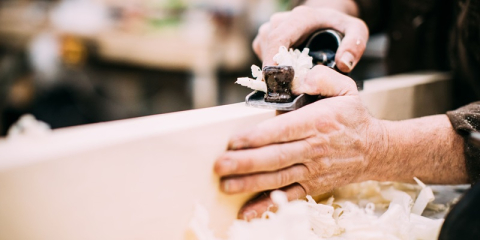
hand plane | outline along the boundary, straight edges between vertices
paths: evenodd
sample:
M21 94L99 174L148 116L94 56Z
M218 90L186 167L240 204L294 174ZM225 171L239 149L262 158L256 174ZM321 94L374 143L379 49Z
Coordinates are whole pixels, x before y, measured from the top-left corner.
M246 105L261 108L275 109L282 111L290 111L298 109L321 98L321 96L313 96L305 94L294 96L291 91L291 82L293 81L295 74L293 67L289 66L265 66L262 71L264 80L267 86L267 93L259 91L255 91L246 96ZM328 29L316 32L309 37L306 41L297 48L300 49L309 48L309 55L312 59L313 65L321 64L327 66L340 72L335 65L335 54L341 42L343 35L337 31ZM359 89L363 88L363 82L356 82Z

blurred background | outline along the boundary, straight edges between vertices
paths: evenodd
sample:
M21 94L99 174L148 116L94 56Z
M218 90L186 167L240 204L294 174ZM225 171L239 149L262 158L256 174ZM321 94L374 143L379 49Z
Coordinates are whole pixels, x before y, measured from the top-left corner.
M260 25L267 21L274 12L287 10L298 4L299 1L277 0L51 0L1 0L0 8L0 135L5 135L9 127L22 115L28 113L56 128L213 106L241 102L251 90L234 84L237 77L251 76L250 69L251 64L262 65L251 50L251 44ZM369 42L366 53L351 75L356 80L384 76L385 36L373 36Z

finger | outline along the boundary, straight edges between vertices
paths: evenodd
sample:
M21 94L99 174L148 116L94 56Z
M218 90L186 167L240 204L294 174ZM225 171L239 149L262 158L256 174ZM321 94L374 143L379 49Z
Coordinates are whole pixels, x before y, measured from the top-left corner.
M296 114L292 112L288 112L271 119L264 121L252 128L239 133L231 137L228 146L228 150L234 150L250 148L254 148L277 143L282 143L295 141L305 139L316 134L316 130L314 121L308 121L304 118L300 117ZM298 112L298 110L294 112Z
M266 23L261 25L258 31L258 33L254 40L252 44L253 49L256 55L261 59L263 59L262 54L262 44L266 44L264 40L268 34L270 30L270 23Z
M270 197L268 191L267 193L263 193L246 203L240 210L238 214L238 219L250 220L254 218L260 218L264 212L269 211L276 211L276 207ZM307 194L304 189L300 184L296 183L281 189L280 190L284 191L287 196L287 199L290 201L304 198Z
M273 25L265 41L268 43L263 51L263 57L264 66L275 65L273 58L278 52L280 47L283 46L290 48L301 39L303 39L321 27L316 25L321 22L315 20L316 12L310 8L304 6L300 6L293 9L288 15L284 15L283 21L278 21L273 28ZM309 21L305 21L305 19L309 19Z
M294 45L298 42L317 30L331 28L341 32L345 35L344 39L338 49L336 55L336 62L340 70L344 72L350 72L359 60L365 49L365 44L368 39L368 29L364 22L358 19L330 9L319 9L313 10L306 7L297 7L292 11L287 20L285 20L275 28L271 28L267 39L269 43L267 48L262 51L264 61L264 65L268 65L268 63L273 62L273 57L281 46L290 47ZM302 19L311 19L307 23Z
M291 166L295 164L304 162L312 158L313 152L312 146L308 141L303 140L288 143L271 145L260 148L235 151L229 151L222 155L215 163L214 170L220 176L234 175L279 170Z
M280 47L284 46L288 49L294 45L297 41L305 35L306 36L311 35L309 34L315 30L313 29L309 29L302 25L298 25L297 21L290 17L289 21L284 21L275 26L276 27L271 26L269 34L265 36L264 42L265 47L262 51L263 61L263 66L273 66L278 64L274 61L274 57L279 51Z
M272 28L275 28L289 17L290 13L291 12L287 12L283 11L285 12L278 12L272 15L271 14L270 21L269 20L270 24L271 22Z
M350 78L326 66L321 65L317 65L308 72L304 79L293 80L291 89L293 93L298 95L304 93L311 95L320 95L324 97L333 97L340 96L353 95L358 94L358 91L355 82Z
M262 54L263 66L274 66L278 64L273 60L274 55L277 53L280 46L290 46L284 43L276 43L275 40L271 36L271 31L275 29L285 21L290 16L291 12L280 12L272 15L270 18L268 31L263 31L261 37L261 48ZM279 36L280 40L284 40L284 37ZM274 49L272 52L272 47L269 46L273 44ZM277 45L279 44L284 44L282 45Z
M344 33L345 37L343 38L341 43L337 51L335 59L336 65L339 70L346 73L350 72L355 66L359 61L365 50L369 35L368 28L364 22L358 19L354 18L348 18L347 21L348 23L343 25L345 25Z
M292 184L295 182L304 181L308 175L308 170L306 166L302 164L298 164L278 171L253 174L245 176L238 176L222 178L220 183L220 187L222 191L228 194L245 193L249 193L281 188Z

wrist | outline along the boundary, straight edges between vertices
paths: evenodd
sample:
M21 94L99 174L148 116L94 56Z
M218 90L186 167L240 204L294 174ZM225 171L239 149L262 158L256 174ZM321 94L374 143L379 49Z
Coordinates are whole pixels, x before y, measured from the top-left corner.
M365 158L367 163L361 178L360 181L373 180L380 180L376 178L381 171L379 162L385 159L389 156L389 134L388 129L386 125L388 125L388 121L377 119L372 117L371 121L367 127L366 136L367 141L366 142Z
M468 180L466 173L465 163L463 151L463 140L453 129L446 115L436 115L421 118L398 121L393 121L379 120L383 128L382 135L374 139L380 141L373 145L373 152L370 156L369 163L365 174L369 180L388 181L413 182L413 177L417 177L426 183L445 184L466 183Z

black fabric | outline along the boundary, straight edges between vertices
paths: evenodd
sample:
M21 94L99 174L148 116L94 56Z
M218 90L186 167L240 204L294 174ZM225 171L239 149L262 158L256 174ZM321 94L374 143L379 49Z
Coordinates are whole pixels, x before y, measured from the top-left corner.
M453 100L453 107L459 107L480 100L480 1L476 0L356 0L361 17L368 25L372 33L385 32L389 39L389 46L387 54L387 70L388 74L425 70L453 71L454 77L452 94Z
M391 1L381 0L356 0L357 5L359 9L359 14L361 19L366 23L369 28L370 34L374 34L378 33L383 32L387 29L387 24L389 21L391 14Z
M438 238L440 240L476 240L480 239L480 228L477 226L480 226L480 205L478 204L480 201L480 184L476 184L463 196L459 202L455 204L447 216L445 220Z
M471 132L476 131L480 131L480 102L475 102L460 108L456 110L447 112L447 116L448 116L453 127L457 133L464 137L464 151L466 163L467 171L471 183L476 183L480 178L480 149L468 141L468 138Z
M476 0L465 0L463 1L458 1L455 8L456 14L456 18L455 27L452 32L451 39L451 64L454 71L453 94L454 103L456 107L480 100L480 11L480 1Z
M454 0L356 0L359 9L360 17L368 24L371 34L382 32L386 33L389 39L389 47L387 53L387 70L389 74L392 74L422 70L450 70L449 43L449 38L453 25L454 13Z

